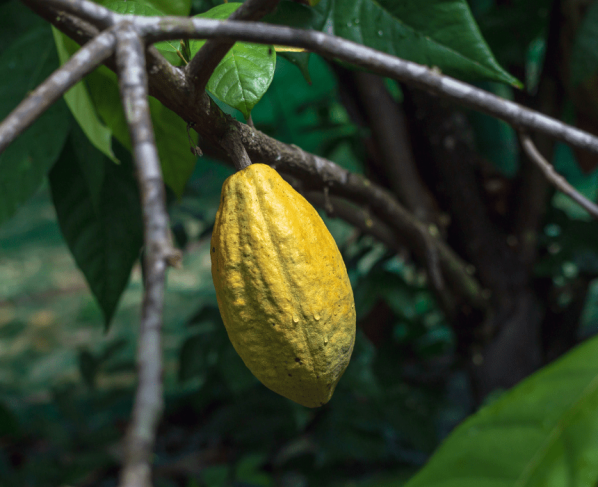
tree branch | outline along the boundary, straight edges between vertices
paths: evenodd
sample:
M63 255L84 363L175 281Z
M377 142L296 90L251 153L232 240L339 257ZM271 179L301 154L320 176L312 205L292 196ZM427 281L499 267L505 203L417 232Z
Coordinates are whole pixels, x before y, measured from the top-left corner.
M568 196L588 212L593 218L598 219L598 206L586 198L568 183L565 178L558 174L550 163L543 157L534 144L531 138L528 134L521 132L520 137L522 146L528 156L541 170L546 178L558 189Z
M238 132L234 130L229 130L225 135L222 141L222 144L233 163L233 164L238 172L252 164L252 163L242 142Z
M235 41L215 39L209 39L201 48L185 68L186 74L192 81L197 91L204 91L211 76L215 69L226 54L233 46ZM228 20L241 21L258 20L274 10L278 4L280 0L247 0L235 11L231 15Z
M123 17L104 7L89 1L71 0L43 0L43 4L47 7L52 8L59 12L64 11L74 15L79 18L90 23L99 29L105 29L114 25L118 21ZM34 3L41 3L38 1L34 0Z
M115 46L115 38L112 31L107 31L94 38L73 55L66 63L59 68L21 102L0 124L0 154L4 151L12 141L24 131L44 112L73 86L102 63L113 54Z
M298 147L282 143L224 114L205 92L198 93L188 82L182 71L173 67L154 48L146 48L150 93L185 120L194 124L194 128L203 138L202 146L224 160L231 160L221 143L228 131L236 131L251 161L272 165L292 174L307 185L321 190L323 185L327 185L332 193L358 204L370 208L404 237L414 249L425 249L427 245L422 246L422 239L439 240L430 235L427 228L400 205L391 194L367 180L352 174L328 160L303 151ZM439 246L439 263L443 273L454 292L459 293L473 308L484 309L487 305L487 299L477 281L465 271L466 266L447 246ZM23 0L35 11L40 11L58 28L81 43L97 34L95 28L81 23L75 23L65 15L59 18L48 16L44 4L39 5L39 0ZM134 16L127 17L136 20ZM109 62L109 67L114 68Z
M403 251L409 247L391 227L377 217L370 214L366 210L354 206L339 198L329 197L328 202L323 191L312 191L302 192L303 196L311 203L315 206L322 208L330 205L333 212L332 217L338 217L365 233L373 236L388 247L398 253Z
M323 33L277 26L256 22L237 22L233 21L221 22L210 19L166 17L135 17L135 24L149 42L153 42L177 38L207 38L220 37L251 42L301 47L325 56L338 59L426 90L430 92L453 100L458 103L504 120L519 129L525 128L543 132L577 147L582 148L598 153L598 137L570 126L550 117L544 115L445 75L441 75L427 67L386 54L356 43Z
M355 84L370 126L372 134L380 153L381 162L388 177L388 183L393 191L411 212L422 221L431 222L435 221L438 212L433 197L421 178L414 160L413 153L408 137L404 114L400 108L387 91L382 80L379 76L364 72L354 72Z
M120 484L124 487L151 487L151 461L157 426L163 409L161 332L165 282L165 274L168 262L175 253L170 243L168 215L166 211L163 181L149 111L147 77L145 67L144 45L131 25L123 24L115 32L117 39L116 54L122 102L130 133L141 196L144 222L144 251L145 286L141 317L137 356L139 380L134 405L132 422L127 432L125 458Z
M330 206L333 211L333 217L339 217L365 233L372 235L389 248L399 253L405 248L413 248L411 242L402 238L401 234L397 232L383 221L360 208L356 208L340 198L326 198L324 192L318 191L302 192L306 199L316 206L324 208ZM431 238L422 238L423 248L415 254L419 256L425 267L433 289L440 301L442 308L448 317L455 317L455 297L451 290L444 284L442 275L443 271L443 258L445 267L449 261L466 267L464 263L441 241Z
M214 38L299 47L330 57L338 59L409 84L476 110L486 113L509 123L518 129L537 130L576 147L598 153L598 137L563 123L557 120L445 75L440 74L426 66L404 60L348 40L318 32L271 25L259 22L223 21L209 19L178 17L145 17L117 14L86 0L25 0L29 5L41 3L80 16L94 25L105 27L121 21L133 22L137 31L148 43L176 39L209 39Z

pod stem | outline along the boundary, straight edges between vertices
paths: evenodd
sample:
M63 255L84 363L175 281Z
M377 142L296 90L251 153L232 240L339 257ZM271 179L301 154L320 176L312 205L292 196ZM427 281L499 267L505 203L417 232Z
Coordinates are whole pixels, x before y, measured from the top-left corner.
M248 155L244 145L243 144L240 133L236 130L228 130L222 140L222 145L230 157L237 171L241 171L253 163L252 162Z

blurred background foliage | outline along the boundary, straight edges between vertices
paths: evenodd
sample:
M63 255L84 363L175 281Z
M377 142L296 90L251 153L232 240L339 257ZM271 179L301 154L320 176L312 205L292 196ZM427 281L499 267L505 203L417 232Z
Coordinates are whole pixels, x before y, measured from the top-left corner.
M359 333L353 358L330 403L317 411L303 408L265 389L248 371L229 343L218 312L210 272L209 242L222 184L233 170L205 156L199 159L183 191L169 193L173 235L184 252L183 268L169 270L164 321L164 340L166 408L159 430L155 461L156 487L283 486L401 486L422 467L444 438L477 407L453 327L448 323L427 284L424 272L405 254L399 254L333 216L320 212L343 253L355 294ZM66 128L52 127L44 154L53 170L38 190L35 183L13 217L11 208L0 208L4 221L0 233L0 486L116 486L121 454L121 441L130 413L135 381L135 350L142 285L137 256L140 236L133 188L123 183L119 189L105 183L121 170L125 182L131 164L125 141L111 126L115 164L87 140L63 105L56 108ZM255 127L278 139L323 156L356 173L369 174L366 146L371 130L351 116L339 93L339 78L330 62L314 55L284 53L278 56L273 83L251 114ZM520 101L535 93L541 80L552 2L545 0L472 0L468 3L484 38L497 61L487 61L492 74L476 78L479 86L503 97ZM580 277L590 281L576 334L579 341L598 332L598 226L563 194L553 195L538 240L538 257L533 274L538 286L551 286L550 307L563 314L572 306ZM469 113L476 149L493 167L500 182L518 178L521 158L516 135L508 125L482 114ZM570 28L570 83L595 101L596 51L587 46L598 46L598 17L595 3ZM0 2L0 74L11 68L11 46L27 46L27 35L52 39L49 28L14 0ZM366 13L345 23L342 10L335 18L333 1L322 0L312 17L285 16L272 20L334 31L349 38L366 34ZM557 144L552 161L580 192L595 200L597 188L595 165L584 165L573 150ZM598 113L569 91L562 116L568 122L583 117L587 125ZM43 51L38 37L21 56L49 59L46 70L58 66L58 55L53 50ZM99 262L93 243L104 238L114 246L112 255ZM80 222L56 222L74 206L85 208ZM190 14L204 12L221 1L193 0ZM384 81L397 104L404 97L400 86L392 80ZM453 66L453 75L480 75L466 64ZM392 2L366 2L372 13L378 7L392 13ZM128 232L110 234L116 218ZM589 382L598 376L598 363L587 372ZM555 483L550 485L595 485L596 477L585 483ZM242 114L222 104L222 109L244 121ZM417 2L420 15L434 1ZM388 32L401 33L390 15ZM377 24L368 24L377 42L379 37ZM492 403L503 394L499 390L486 401ZM99 172L88 173L91 159ZM12 160L5 155L0 164L6 167ZM81 195L71 190L87 186ZM85 279L76 264L87 269ZM37 72L33 84L42 80Z

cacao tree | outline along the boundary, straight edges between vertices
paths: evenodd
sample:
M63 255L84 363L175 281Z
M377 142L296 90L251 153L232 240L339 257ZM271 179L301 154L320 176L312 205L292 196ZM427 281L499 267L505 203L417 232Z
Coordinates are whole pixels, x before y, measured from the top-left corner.
M8 485L409 485L594 486L598 480L598 375L595 304L598 297L596 173L598 98L598 5L594 2L531 0L322 1L253 0L237 3L214 0L4 0L0 5L0 242L9 270L12 236L26 220L39 231L35 202L50 200L60 232L93 297L86 311L69 317L78 333L93 327L105 336L65 344L78 369L77 381L52 387L40 402L10 385L1 395L0 435L7 452L0 454L0 473ZM268 164L319 210L342 253L353 290L358 329L352 360L330 403L312 411L279 397L257 382L231 347L218 310L209 271L210 241L223 180L252 164ZM31 301L19 301L9 286L29 271L19 266L0 288L0 339L3 350L16 350L31 338L14 316ZM54 355L42 347L22 375L56 376ZM127 314L126 293L135 288L139 315ZM52 322L42 312L29 322L37 331ZM117 376L129 380L121 390L109 381Z

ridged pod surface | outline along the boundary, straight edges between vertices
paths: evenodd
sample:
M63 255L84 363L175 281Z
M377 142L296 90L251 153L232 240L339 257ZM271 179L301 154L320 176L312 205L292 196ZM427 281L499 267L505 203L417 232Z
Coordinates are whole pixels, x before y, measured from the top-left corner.
M273 169L264 164L253 164L228 178L224 184L211 242L212 275L221 316L232 344L252 373L268 388L304 406L317 407L329 401L338 382L349 362L354 343L356 318L353 293L342 257L333 238L315 209Z

